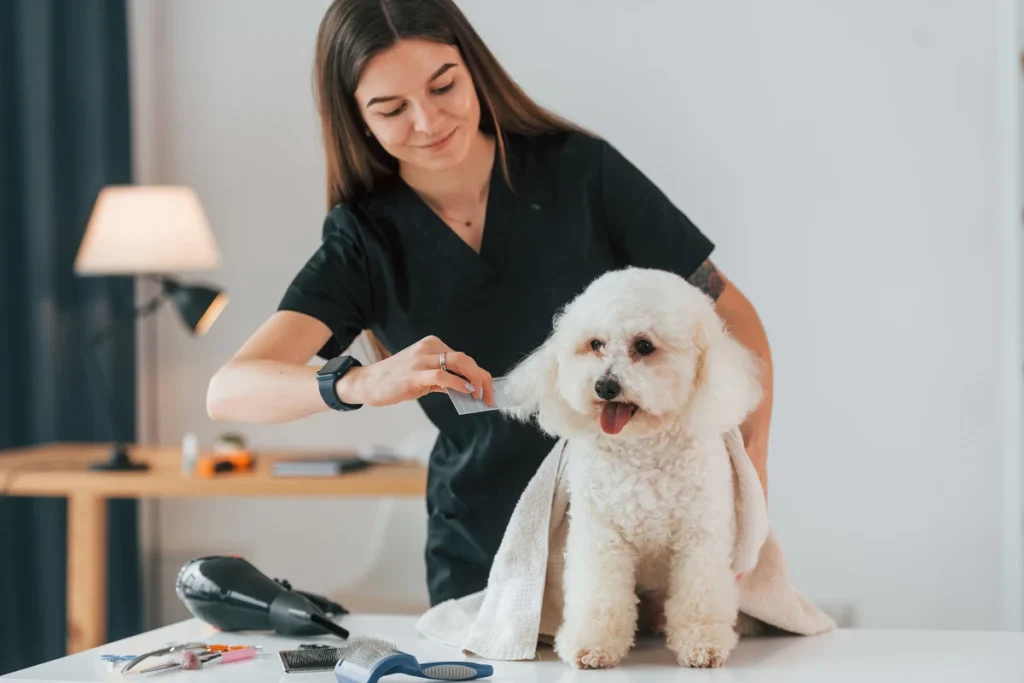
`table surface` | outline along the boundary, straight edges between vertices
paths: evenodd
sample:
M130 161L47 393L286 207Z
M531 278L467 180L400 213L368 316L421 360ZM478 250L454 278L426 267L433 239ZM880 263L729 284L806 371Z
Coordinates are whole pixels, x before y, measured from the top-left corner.
M8 495L31 496L65 496L71 493L104 497L147 498L186 498L212 496L425 496L427 470L418 464L402 463L377 464L364 470L328 477L276 477L272 475L272 462L284 459L340 457L351 454L339 452L300 450L255 451L255 467L249 472L222 473L208 479L181 473L181 448L167 447L134 446L129 449L132 459L150 464L149 471L107 472L89 470L90 463L106 461L110 450L110 445L90 443L54 443L20 449L0 450L0 490Z
M521 683L567 683L581 681L660 683L671 681L800 682L858 683L982 681L986 683L1024 681L1024 632L841 630L820 636L745 638L723 668L709 672L679 668L660 640L642 641L618 668L594 672L577 672L558 660L549 648L541 648L537 662L493 662L495 683L514 681ZM0 680L24 683L132 680L99 659L100 653L137 654L173 643L198 640L209 643L262 644L263 652L256 660L218 665L212 663L200 672L174 670L138 677L150 680L231 683L335 683L332 672L285 674L276 653L280 650L295 648L299 643L340 642L329 636L295 639L266 634L220 633L199 620L189 620L3 676ZM463 654L424 639L414 632L415 617L364 615L348 615L338 620L355 635L385 635L423 662L467 658ZM398 675L386 677L386 681L420 680Z

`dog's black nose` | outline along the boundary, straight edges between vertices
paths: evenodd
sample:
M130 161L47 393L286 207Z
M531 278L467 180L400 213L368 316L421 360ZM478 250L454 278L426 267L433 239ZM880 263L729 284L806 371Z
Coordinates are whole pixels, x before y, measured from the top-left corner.
M620 386L616 380L612 378L605 377L597 381L595 385L595 390L598 396L605 400L611 400L618 396L621 390Z

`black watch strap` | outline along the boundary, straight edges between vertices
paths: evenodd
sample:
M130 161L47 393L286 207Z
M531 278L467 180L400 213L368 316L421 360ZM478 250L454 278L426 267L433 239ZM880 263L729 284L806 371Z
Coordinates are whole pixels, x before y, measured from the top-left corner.
M349 411L359 409L363 404L351 404L341 401L337 394L335 387L337 382L354 366L361 366L360 362L352 356L339 356L328 361L317 373L318 387L322 398L328 406L335 410L342 411Z

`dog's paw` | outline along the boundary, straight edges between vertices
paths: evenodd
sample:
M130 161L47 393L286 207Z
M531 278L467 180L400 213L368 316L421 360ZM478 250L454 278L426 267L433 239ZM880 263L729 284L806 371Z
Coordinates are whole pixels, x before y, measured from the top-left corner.
M594 642L586 643L571 643L556 638L555 647L555 652L565 663L578 669L596 669L611 668L617 666L629 648L617 644L611 647Z
M731 652L735 647L739 638L731 624L693 624L682 628L672 630L667 641L669 648L676 654L678 663L682 666L697 668L715 668L723 666Z
M587 636L576 636L569 630L564 630L556 636L554 648L557 655L566 663L578 669L590 669L609 668L617 666L630 649L632 642L629 638L616 637L612 634L605 634L593 633L595 626Z
M579 669L600 669L616 667L619 663L620 659L609 652L598 648L584 648L574 652L569 663Z
M723 666L727 658L728 654L718 647L709 645L705 646L693 646L688 652L676 654L678 661L681 666L694 668L717 668Z

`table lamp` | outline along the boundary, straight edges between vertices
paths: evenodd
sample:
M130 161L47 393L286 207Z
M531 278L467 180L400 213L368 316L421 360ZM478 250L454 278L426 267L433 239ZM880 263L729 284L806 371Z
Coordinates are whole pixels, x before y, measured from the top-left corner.
M194 335L202 335L208 330L227 304L227 295L218 288L202 284L184 284L170 275L181 271L211 270L220 266L220 256L200 200L193 189L185 186L151 186L117 185L104 187L98 195L74 263L74 271L80 275L113 275L142 276L159 282L162 291L151 300L133 311L132 320L153 313L168 299L174 303L187 329ZM107 411L115 433L117 429L110 395L100 390L99 368L93 357L94 348L115 330L114 323L89 340L85 347L87 366L94 364L92 381L107 403ZM101 470L144 470L149 466L131 460L125 444L117 439L108 461L93 464L91 468Z

